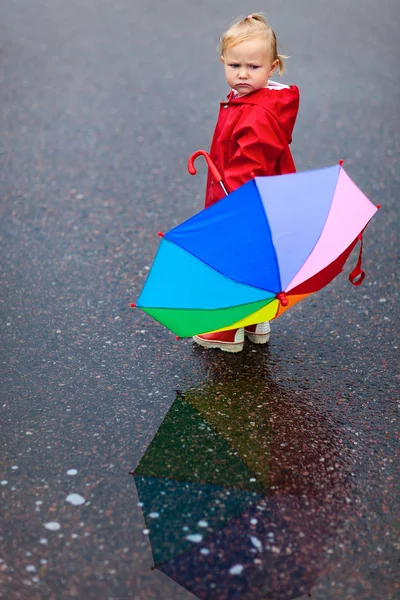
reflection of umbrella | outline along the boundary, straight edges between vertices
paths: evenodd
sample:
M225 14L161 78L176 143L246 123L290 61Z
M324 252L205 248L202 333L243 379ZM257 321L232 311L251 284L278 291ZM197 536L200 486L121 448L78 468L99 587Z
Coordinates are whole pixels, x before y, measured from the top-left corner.
M147 280L136 305L181 337L238 327L275 318L300 300L324 287L339 273L366 226L377 209L356 186L340 165L323 169L279 176L255 178L215 204L168 232L163 238ZM357 286L363 279L360 250L359 262L350 280Z
M146 524L150 532L154 559L156 566L193 546L191 535L205 535L201 522L207 522L207 534L223 527L229 519L239 515L249 506L258 502L261 498L262 487L244 461L223 437L219 436L197 411L183 400L178 392L177 398L144 456L135 471L135 481L144 510Z
M335 433L327 423L315 418L298 395L293 403L287 401L275 386L268 387L258 378L247 374L242 378L236 372L233 377L179 394L135 472L135 481L143 508L156 568L160 570L202 599L292 600L308 592L314 584L322 563L321 548L337 526L337 505L333 499L339 490L343 494L345 481L338 465L331 471L332 464L340 461Z

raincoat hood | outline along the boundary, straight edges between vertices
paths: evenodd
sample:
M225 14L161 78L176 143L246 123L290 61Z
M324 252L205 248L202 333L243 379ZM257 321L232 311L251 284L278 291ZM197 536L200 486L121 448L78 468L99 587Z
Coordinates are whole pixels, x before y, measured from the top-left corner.
M264 88L240 97L236 96L233 90L228 96L229 103L240 104L258 105L262 107L274 116L282 131L289 145L292 140L292 135L299 107L299 91L297 86L286 86L270 80L267 88Z

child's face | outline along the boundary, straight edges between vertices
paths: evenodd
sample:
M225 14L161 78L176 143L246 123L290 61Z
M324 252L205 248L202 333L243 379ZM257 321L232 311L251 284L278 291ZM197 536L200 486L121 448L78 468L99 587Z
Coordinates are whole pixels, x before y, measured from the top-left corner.
M221 59L224 65L225 74L228 85L233 89L237 91L240 96L243 96L267 86L269 78L278 66L278 60L273 61L267 49L265 39L259 38L251 38L227 49Z

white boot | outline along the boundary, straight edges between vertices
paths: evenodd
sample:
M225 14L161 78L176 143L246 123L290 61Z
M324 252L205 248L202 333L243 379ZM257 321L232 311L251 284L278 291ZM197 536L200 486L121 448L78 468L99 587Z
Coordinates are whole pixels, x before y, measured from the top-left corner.
M244 330L245 335L249 338L251 342L258 344L264 344L269 342L270 336L270 322L263 322L261 323L246 326Z

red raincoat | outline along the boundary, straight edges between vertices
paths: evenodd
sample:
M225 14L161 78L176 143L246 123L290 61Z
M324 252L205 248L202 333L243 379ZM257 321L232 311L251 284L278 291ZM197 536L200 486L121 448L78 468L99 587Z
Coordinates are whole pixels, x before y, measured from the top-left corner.
M265 176L290 173L295 172L295 167L289 146L299 107L299 92L297 86L283 87L270 81L270 86L241 97L235 97L232 91L228 96L228 101L221 104L220 111L211 146L210 155L221 174L227 191L231 192L255 176ZM205 204L206 208L224 197L224 193L220 185L214 181L209 172L207 182Z

